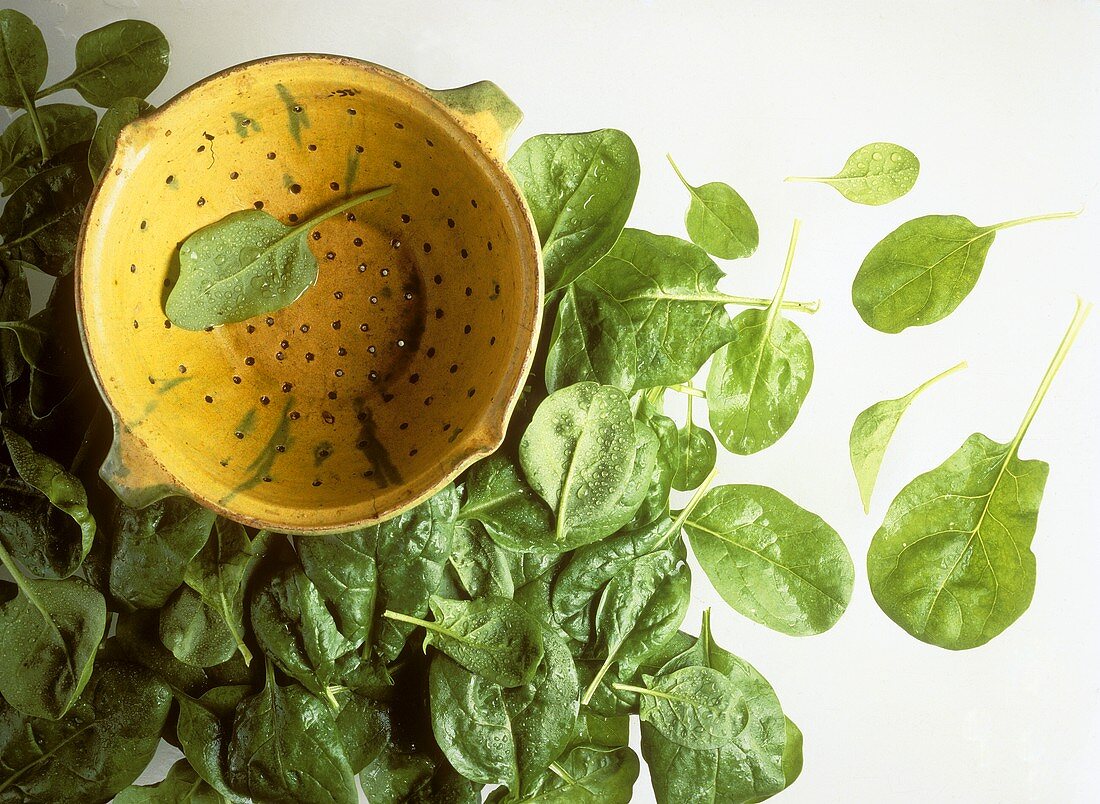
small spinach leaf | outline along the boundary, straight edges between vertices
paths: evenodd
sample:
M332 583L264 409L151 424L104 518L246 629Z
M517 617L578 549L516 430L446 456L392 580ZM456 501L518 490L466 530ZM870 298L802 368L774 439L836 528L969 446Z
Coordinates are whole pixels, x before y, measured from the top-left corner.
M473 599L489 595L511 599L515 591L515 575L519 569L517 565L522 555L505 549L492 540L481 523L472 519L464 519L457 523L452 544L452 551L449 561L463 590Z
M794 422L811 386L814 368L812 349L807 338L797 325L780 315L780 306L786 290L801 222L796 219L780 284L770 305L766 310L749 309L739 314L733 322L734 338L715 355L711 365L706 388L710 422L713 432L727 449L737 454L752 454L772 445L787 432Z
M620 689L637 693L640 697L640 717L642 722L650 724L668 740L690 748L718 748L731 742L744 727L748 715L741 706L737 690L725 675L709 667L693 665L656 676L644 676L646 687L619 685Z
M176 695L179 711L176 731L181 750L199 777L227 800L236 804L251 804L253 799L230 789L228 762L229 745L232 738L234 715L239 704L252 694L251 686L244 685L231 685L210 689L197 699L181 694Z
M953 312L973 289L981 273L987 253L998 231L1035 221L1075 217L1078 211L1028 217L980 227L959 215L928 215L905 222L874 246L861 264L852 285L852 302L863 321L876 330L888 333L897 333L911 326L921 326L935 323Z
M178 661L194 667L205 668L224 663L234 656L237 648L234 633L218 611L209 606L200 594L188 586L181 586L160 611L158 633L162 643Z
M625 309L602 288L581 278L567 287L560 298L545 367L546 390L553 392L575 383L590 381L616 387L628 393L634 388L638 362L637 352L632 323Z
M90 104L104 108L127 96L144 98L160 84L168 69L169 45L163 34L156 26L141 20L127 19L114 22L82 35L76 43L76 64L73 73L58 83L37 92L37 99L67 88L75 89Z
M621 233L632 208L640 177L639 155L631 139L623 131L605 129L579 134L551 134L532 137L519 147L507 164L528 202L542 245L546 290L550 293L569 284L589 269L610 250Z
M685 525L694 554L718 592L731 607L753 620L781 632L797 636L821 633L834 625L847 607L855 578L852 559L839 535L823 520L771 488L752 485L726 485L709 490L686 519Z
M131 785L120 792L113 800L113 804L222 804L225 800L220 794L201 779L187 761L183 759L178 761L171 767L163 780L150 785Z
M865 513L869 512L872 493L886 450L903 415L918 395L939 380L965 367L964 361L928 380L903 397L885 400L876 403L861 412L854 421L849 439L850 459L856 478Z
M179 247L179 278L166 298L165 313L172 323L185 329L194 330L240 321L285 307L296 300L315 283L318 272L317 258L310 249L308 233L321 223L362 203L388 195L394 188L386 186L348 199L295 226L287 226L267 212L253 209L235 212L194 232Z
M567 755L550 766L525 795L514 795L502 788L495 791L486 800L486 804L502 804L506 802L536 802L540 804L628 804L632 798L633 787L639 775L640 767L637 755L626 746L608 750L597 746L579 745L570 750Z
M725 259L735 259L747 257L754 253L759 243L759 231L756 219L745 200L730 185L720 182L711 182L697 187L689 184L669 154L667 159L681 182L691 195L691 202L685 218L686 229L692 242L714 256Z
M941 465L913 479L893 500L882 525L873 537L867 556L868 579L874 597L884 612L907 632L925 642L956 651L983 645L1014 623L1029 607L1035 587L1035 557L1031 547L1048 470L1045 461L1019 459L1018 449L1046 393L1092 306L1078 302L1076 313L1013 440L1000 444L977 432Z
M785 181L818 182L831 185L845 198L856 203L868 205L882 205L902 197L915 185L919 172L919 161L914 153L901 146L885 142L875 142L861 147L851 154L840 172L832 177L788 177Z
M686 425L678 430L675 472L672 478L672 488L681 491L688 491L699 487L714 468L717 460L717 449L713 435L707 429L696 426L693 417L693 395L689 393L687 397Z
M14 108L31 108L34 96L45 79L48 63L48 54L44 38L40 30L29 17L13 9L2 9L0 13L0 104Z

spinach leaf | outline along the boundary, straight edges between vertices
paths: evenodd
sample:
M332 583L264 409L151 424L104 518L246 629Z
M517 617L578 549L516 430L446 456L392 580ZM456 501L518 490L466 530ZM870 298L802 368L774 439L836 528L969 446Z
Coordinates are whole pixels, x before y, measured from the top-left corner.
M86 557L86 547L91 541L85 541L79 525L37 489L17 475L11 475L6 468L0 468L0 542L24 567L32 576L55 579L68 578L80 568Z
M160 611L159 624L159 636L161 641L178 661L195 667L204 668L224 663L234 656L237 649L235 634L219 611L210 606L198 592L188 586L181 586Z
M634 388L638 363L637 349L631 320L623 306L600 287L581 278L569 285L561 294L545 366L546 390L553 392L576 383L590 381L616 387L628 393Z
M845 198L856 203L868 205L882 205L902 197L913 188L919 173L919 161L914 153L901 146L885 142L874 142L859 148L849 156L842 170L833 177L788 177L785 181L818 182L831 185Z
M171 704L170 690L145 670L123 663L105 661L98 665L85 690L66 715L57 720L25 716L0 699L0 803L21 804L25 802L73 802L106 801L133 782L153 757Z
M70 273L73 267L77 240L91 186L90 177L73 163L66 162L42 170L17 187L10 197L0 217L1 256L26 262L53 276L62 276Z
M200 668L180 662L162 643L159 636L160 611L154 610L138 610L131 613L120 613L116 622L114 634L105 644L105 648L111 656L146 668L174 690L193 696L200 695L212 687L230 682L215 680L214 676L220 670L229 669L229 665L208 668ZM244 678L233 679L235 683L246 683L249 679L246 672ZM239 666L244 667L242 660Z
M28 113L16 118L0 135L0 181L5 195L10 194L21 184L37 172L43 160L42 145L44 141L47 154L56 154L90 139L96 127L96 117L94 111L88 108L69 104L48 104L36 108L37 122L42 134L42 142L38 138L35 115Z
M7 260L0 258L0 321L5 322L23 321L29 316L31 307L30 289L27 280L27 272L35 267L17 260ZM24 371L25 363L18 349L17 334L5 327L0 327L0 387L4 392L0 398L6 398L6 389L20 378Z
M358 773L380 756L389 738L391 726L389 704L366 695L348 691L344 691L338 694L340 709L337 719L337 728L353 772Z
M4 634L6 646L0 653L0 696L21 712L34 717L56 719L62 717L70 708L88 682L97 650L105 633L107 622L105 601L100 593L81 579L41 580L27 578L15 564L7 550L0 544L0 561L15 581L20 594L0 603L0 631Z
M499 597L512 598L515 592L515 577L522 554L506 550L494 542L480 522L469 518L458 522L455 528L451 554L449 561L463 589L472 599L490 595Z
M641 404L637 413L636 436L640 431L644 438L638 440L638 449L656 449L652 468L649 473L648 486L643 501L631 519L621 530L636 530L646 527L667 516L669 512L669 500L676 466L677 440L677 429L674 422L663 414L647 412ZM637 465L647 456L639 454L634 471L635 483L641 483L646 467ZM654 444L650 444L648 437L644 437L644 431L651 431L656 440Z
M169 49L168 43L160 30L150 23L139 20L128 19L114 22L82 35L76 43L76 64L73 73L61 81L37 92L37 99L68 88L74 89L90 104L104 108L127 96L144 98L160 84L168 69Z
M353 773L341 741L333 714L323 702L298 685L282 687L276 683L272 666L268 663L265 686L261 692L243 699L236 707L232 736L228 746L228 777L231 789L257 800L267 802L298 802L305 801L358 802Z
M638 559L668 545L680 531L667 516L641 529L617 533L602 540L582 547L570 554L554 579L551 599L554 616L563 629L576 640L587 643L593 636L596 607L603 589L612 579Z
M519 456L527 481L555 513L554 539L563 550L603 538L629 520L640 501L623 516L623 501L633 474L636 448L636 431L628 399L619 389L586 382L565 388L552 394L540 404L520 441Z
M582 707L579 713L570 748L582 745L602 749L615 749L628 745L630 737L630 720L628 715L604 717Z
M548 630L543 632L545 652L531 683L512 688L505 688L470 672L446 656L436 656L432 662L429 682L433 728L437 741L452 765L465 777L482 784L501 784L515 791L527 790L566 747L572 737L577 716L579 687L575 665L567 645Z
M251 541L242 526L219 517L206 543L184 571L184 582L199 594L207 607L217 613L227 626L240 653L247 664L253 656L244 641L244 606L245 584L272 536L263 530Z
M722 598L742 615L783 633L799 636L821 633L836 624L850 600L855 572L849 552L838 534L823 520L771 488L752 485L726 485L708 491L687 518L684 525L697 560Z
M903 397L877 402L861 412L854 421L849 439L850 457L865 513L869 513L872 493L886 450L903 415L918 395L939 380L967 366L963 361L921 384Z
M685 225L691 241L714 256L725 259L735 259L747 257L754 253L759 243L759 231L755 217L744 199L729 185L721 182L711 182L697 187L689 184L670 155L665 155L677 176L692 197L685 219Z
M499 452L476 463L466 475L466 500L459 513L460 519L472 519L481 523L494 541L508 549L518 551L562 552L567 547L557 545L552 512L537 493L529 486L515 460Z
M713 357L706 388L711 429L729 451L743 455L752 454L772 445L787 432L793 423L810 389L814 369L812 349L807 338L798 326L780 315L780 306L786 290L801 222L796 219L780 284L768 310L745 310L733 320L733 340Z
M252 694L251 687L243 685L215 687L196 699L177 694L179 713L177 724L177 736L183 753L200 778L227 800L236 804L251 804L252 799L230 788L228 761L229 744L233 735L234 716L239 704Z
M715 285L724 275L702 248L675 237L657 235L635 229L625 229L611 251L585 275L585 286L596 286L619 303L631 320L638 358L635 385L637 389L671 385L691 379L714 352L734 337L734 328L725 308L726 304L750 301L720 293Z
M566 756L551 766L525 795L513 796L501 787L486 799L486 804L501 802L536 802L540 804L627 804L631 801L633 788L640 771L637 755L626 746L607 751L600 747L580 745L571 749Z
M616 665L619 677L630 678L646 656L676 632L686 613L690 595L690 571L686 563L668 549L641 557L625 568L610 581L603 592L596 615L595 654L602 658L602 663L589 684L580 703L589 704L610 669Z
M852 301L861 318L871 327L882 332L897 333L911 326L921 326L935 323L953 312L973 289L981 273L989 249L998 231L1036 221L1075 217L1078 211L1021 218L981 227L959 215L928 215L905 222L874 246L861 264L852 285Z
M390 610L420 618L428 611L430 598L439 588L450 551L458 508L458 496L452 484L416 507L369 529L373 534L378 582L375 622L373 627L375 652L384 662L392 662L398 656L414 626L408 623L384 617L381 613Z
M569 284L589 269L612 248L623 229L633 204L640 177L638 153L631 139L623 132L612 128L578 134L550 134L533 137L522 144L507 164L524 195L535 223L542 246L546 292L550 293Z
M0 82L0 104L14 108L32 108L34 95L45 79L48 63L48 53L42 33L32 20L20 12L12 9L2 9L0 13Z
M544 653L543 631L539 623L531 617L523 607L505 598L485 597L470 601L447 600L434 595L429 602L435 621L424 621L391 611L385 611L385 617L425 628L424 647L433 646L449 656L465 668L503 687L515 687L531 683Z
M330 688L338 680L340 668L338 663L341 658L358 647L341 633L321 594L301 569L293 565L281 568L257 590L252 597L250 613L252 628L258 642L265 653L278 667L315 695L328 700L335 712L339 706Z
M60 413L68 403L78 402L82 387L94 393L84 360L77 331L71 284L56 282L45 308L25 320L0 321L0 330L16 338L20 356L30 370L29 388L26 394L26 411L14 419L6 420L9 424L18 423L35 443L46 442L57 446L55 458L75 453L71 441L83 437L89 419L85 408L73 412L78 413L63 425L78 425L67 433L56 419L46 422L56 413Z
M370 641L378 589L378 576L374 541L369 530L358 530L336 535L296 537L295 543L300 561L307 577L324 599L324 603L331 611L340 632L350 642L357 645Z
M123 97L116 101L104 113L92 136L88 157L88 167L93 179L98 181L106 167L114 157L118 137L125 126L150 112L154 107L139 98L131 97Z
M704 612L704 622L699 638L664 664L658 672L668 674L693 666L712 668L726 677L739 694L743 725L731 741L716 748L682 745L665 737L652 723L642 722L642 753L649 767L657 804L688 802L748 802L770 797L791 783L797 775L793 764L801 762L801 733L792 738L779 702L770 684L748 663L724 650L710 639L709 612ZM793 775L786 775L789 766Z
M714 468L717 460L717 450L713 435L708 430L696 426L693 417L693 395L689 393L687 397L686 425L678 431L675 470L672 480L672 488L681 491L688 491L699 487Z
M639 714L642 722L650 724L668 740L690 748L718 748L731 742L745 725L747 714L741 707L737 690L725 675L709 667L692 665L658 676L644 676L646 687L619 685L620 689L637 693L641 697Z
M115 502L111 526L109 589L114 598L132 608L158 608L166 604L170 596L183 582L185 569L206 543L215 521L215 514L186 498L173 495L141 509L134 509L120 502Z
M235 212L194 232L179 247L179 278L169 293L165 305L166 314L173 324L192 331L240 321L265 313L276 311L292 303L317 281L318 262L309 245L309 233L321 223L362 203L388 195L394 187L387 186L352 197L294 226L287 226L269 213L254 209Z
M163 780L151 785L131 785L120 792L113 800L113 804L222 804L225 800L219 793L202 780L185 759L178 761L171 767Z
M867 558L868 577L873 595L883 611L906 631L921 640L951 650L978 647L1003 632L1025 612L1032 599L1035 582L1035 557L1031 547L1048 470L1045 461L1019 459L1018 449L1042 401L1092 306L1079 302L1073 319L1014 438L1008 443L998 443L977 432L939 466L911 481L893 500L882 525L872 539Z

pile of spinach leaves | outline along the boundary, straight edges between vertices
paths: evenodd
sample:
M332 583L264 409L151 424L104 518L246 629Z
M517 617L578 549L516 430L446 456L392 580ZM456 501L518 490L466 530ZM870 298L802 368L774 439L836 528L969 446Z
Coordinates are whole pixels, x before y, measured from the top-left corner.
M787 300L799 224L771 300L732 296L717 289L725 274L714 260L748 257L760 235L749 204L724 182L692 186L673 164L687 192L686 239L626 227L640 179L639 155L627 134L614 130L536 136L522 144L508 163L535 217L546 265L546 318L533 372L503 446L429 500L381 524L340 535L311 537L253 531L176 496L135 511L121 503L97 476L112 430L79 348L71 270L83 210L122 126L151 109L145 99L167 71L168 42L145 21L120 21L80 37L74 74L44 89L48 55L39 29L18 11L0 10L0 103L22 111L0 136L0 184L7 199L0 227L0 560L13 581L0 581L0 802L354 802L359 785L370 802L627 802L641 767L629 739L631 717L641 720L641 748L658 802L759 802L787 788L802 771L802 736L770 685L750 664L714 643L708 610L696 637L683 631L692 582L689 553L731 609L785 635L815 635L835 625L851 598L855 567L838 532L777 490L750 484L713 486L718 444L739 455L762 451L789 432L812 385L813 354L809 339L787 312L813 312L815 304ZM916 158L903 181L859 161L862 148L835 180L843 191L880 204L913 186ZM163 738L183 754L162 781L133 785ZM50 298L33 316L27 274L37 270L57 278ZM1010 446L970 441L963 449L991 451L1013 468L1025 424ZM105 111L100 120L88 106L38 101L65 88ZM665 415L667 394L687 394L687 421ZM888 559L900 528L888 527L872 547ZM863 449L872 485L886 442ZM872 573L876 597L898 596L888 574ZM884 425L864 428L887 440L914 391ZM918 479L903 495L920 500L939 481ZM706 400L710 430L695 421L693 406ZM682 508L672 504L673 491L694 492ZM889 144L875 143L867 153L892 154ZM709 360L704 390L692 383Z

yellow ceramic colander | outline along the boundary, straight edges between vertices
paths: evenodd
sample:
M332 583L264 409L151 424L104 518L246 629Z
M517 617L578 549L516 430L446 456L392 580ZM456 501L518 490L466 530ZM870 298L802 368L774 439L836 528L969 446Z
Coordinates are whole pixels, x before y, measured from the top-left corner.
M498 445L529 368L541 310L541 274L537 234L520 194L498 159L520 111L487 81L456 90L432 91L391 70L353 59L318 55L289 55L248 63L210 77L125 129L87 213L77 259L77 293L87 356L115 422L115 443L101 473L123 500L138 507L170 493L183 493L242 523L296 533L340 531L384 519L419 502ZM395 191L317 226L309 238L320 267L318 281L292 305L265 316L198 332L173 327L163 312L179 244L194 231L240 209L262 208L286 223L304 220L353 194L390 183Z

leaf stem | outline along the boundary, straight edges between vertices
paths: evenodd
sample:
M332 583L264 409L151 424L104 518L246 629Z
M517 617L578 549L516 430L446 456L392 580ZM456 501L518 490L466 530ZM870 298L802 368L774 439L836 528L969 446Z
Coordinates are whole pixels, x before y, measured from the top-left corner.
M945 370L924 382L912 391L908 396L915 397L939 381L959 371L968 367L968 361L964 360Z
M683 185L694 195L695 193L695 188L687 182L687 181L669 153L666 153L666 158L672 167L677 176Z
M785 182L821 182L826 181L836 177L823 177L801 176L789 176L784 179Z
M584 695L581 700L581 705L588 705L613 662L613 655L609 655L602 665L590 684L586 689Z
M788 283L801 226L801 220L796 218L794 221L787 254L779 285L768 309L765 327L766 333L770 331L779 312Z
M387 185L353 197L329 209L320 213L294 228L286 237L288 239L309 230L323 222L361 203L383 197L391 193L394 189L394 185Z
M988 228L998 231L1004 229L1039 221L1073 218L1077 217L1083 212L1083 208L1073 211L1051 213L1020 218L994 224Z
M577 784L576 780L561 766L556 761L549 764L549 770L550 770L569 785L575 787Z
M667 540L671 540L682 528L690 515L708 490L718 473L718 466L715 465L685 506L680 512L665 535L657 544L664 544Z
M1078 297L1074 315L1042 379L1011 444L1008 455L1015 455L1055 376L1059 370L1090 312L1092 308L1092 304Z
M382 615L389 619L431 629L435 624L412 616L390 610L385 610Z
M707 667L712 667L711 654L712 641L711 628L711 608L708 607L703 610L702 621L699 638L703 643L703 648Z
M732 295L717 292L709 294L698 294L690 297L695 301L710 301L747 307L767 308L773 303L773 299ZM780 305L783 309L812 314L818 312L821 304L820 300L808 301L791 301L783 300Z
M690 382L686 384L675 384L668 386L669 390L681 393L688 397L689 415L690 417L691 399L693 397L706 398L706 393L703 389L695 388Z
M42 156L42 161L48 160L51 155L37 109L33 101L26 93L26 92L20 83L20 90L24 100L24 106L31 120L38 142Z

